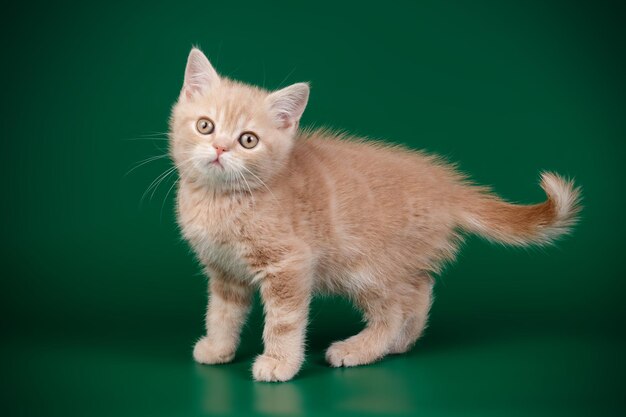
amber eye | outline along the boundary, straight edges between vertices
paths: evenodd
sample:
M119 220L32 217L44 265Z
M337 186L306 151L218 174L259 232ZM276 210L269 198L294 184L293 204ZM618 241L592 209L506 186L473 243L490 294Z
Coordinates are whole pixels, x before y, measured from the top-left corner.
M215 127L213 122L210 119L206 118L202 118L197 121L196 126L198 132L204 135L207 135L213 132Z
M258 145L259 139L254 133L249 132L245 132L241 136L240 135L239 142L243 147L247 149L251 149Z

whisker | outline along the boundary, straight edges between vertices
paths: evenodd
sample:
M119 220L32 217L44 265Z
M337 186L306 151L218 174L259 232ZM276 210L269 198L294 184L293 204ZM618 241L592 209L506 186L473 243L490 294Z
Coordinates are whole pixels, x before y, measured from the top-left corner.
M164 206L170 193L175 186L179 183L180 179L176 179L172 184L168 190L164 198L163 202L161 206L160 217L160 222L162 222L162 217Z
M271 190L266 184L266 183L250 170L242 164L241 163L240 167L245 170L256 179L259 183L265 187L272 196L277 203L279 201Z
M239 171L234 170L232 171L228 171L228 182L231 184L232 190L238 196L242 199L240 200L244 202L245 190L242 183L240 178Z
M140 137L138 138L124 138L121 140L128 141L169 141L169 138L155 137Z
M236 171L239 176L243 179L247 188L253 203L253 205L256 209L256 201L253 194L248 182L244 175L239 171Z
M135 166L125 173L124 176L126 176L138 168L150 162L152 162L169 156L168 154L164 154L162 155L152 156L141 161Z
M151 201L157 189L161 183L178 169L182 169L186 165L194 162L195 158L193 156L179 163L175 163L157 176L150 184L147 188L143 193L140 199L140 204L142 204L148 194L152 191L150 199ZM171 186L169 191L168 189L168 195L171 190Z
M146 133L141 135L142 137L159 136L167 136L171 133L169 132L154 131L152 132Z
M149 193L152 188L153 190L152 194L150 198L151 201L154 194L154 192L163 179L167 178L170 175L176 170L176 166L172 166L155 178L143 194L140 200L140 204L144 200L148 193Z

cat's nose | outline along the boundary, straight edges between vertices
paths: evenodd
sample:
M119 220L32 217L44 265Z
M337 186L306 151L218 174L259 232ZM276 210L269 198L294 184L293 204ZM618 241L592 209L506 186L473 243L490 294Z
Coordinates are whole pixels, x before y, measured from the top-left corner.
M221 146L213 145L216 150L218 159L219 157L222 153L227 151L228 149L225 147Z

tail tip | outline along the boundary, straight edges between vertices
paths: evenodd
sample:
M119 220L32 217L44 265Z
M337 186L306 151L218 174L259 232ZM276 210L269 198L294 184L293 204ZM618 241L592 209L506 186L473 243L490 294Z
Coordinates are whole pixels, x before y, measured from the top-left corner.
M581 188L575 185L573 180L562 177L557 174L550 172L543 172L541 175L541 186L555 206L556 212L555 226L561 229L568 229L576 223L578 219L577 216L581 209Z

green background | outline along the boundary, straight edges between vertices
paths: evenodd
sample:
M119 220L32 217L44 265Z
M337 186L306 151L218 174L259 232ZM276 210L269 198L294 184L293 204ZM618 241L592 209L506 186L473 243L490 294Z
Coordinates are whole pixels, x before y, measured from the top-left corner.
M356 415L371 413L429 416L624 415L624 318L624 171L626 116L625 15L618 3L519 1L341 3L337 2L199 2L183 4L27 3L2 11L2 258L0 318L2 325L0 398L4 415L190 416L215 414ZM443 154L481 183L490 184L507 199L531 204L545 198L537 184L539 170L547 169L571 176L584 188L585 207L579 227L556 247L525 250L504 248L470 237L457 262L439 278L428 333L409 354L357 369L330 369L323 362L323 350L329 343L358 331L361 317L340 299L317 300L312 308L307 363L294 381L280 385L253 383L249 371L254 355L261 351L261 309L256 305L234 364L214 367L196 365L190 356L193 343L202 333L207 284L185 243L180 239L173 216L173 192L166 196L174 177L163 182L152 196L139 202L150 182L170 165L164 158L124 175L138 160L165 153L168 114L181 86L186 56L194 43L202 47L222 74L272 89L308 79L313 87L303 125L326 125Z

